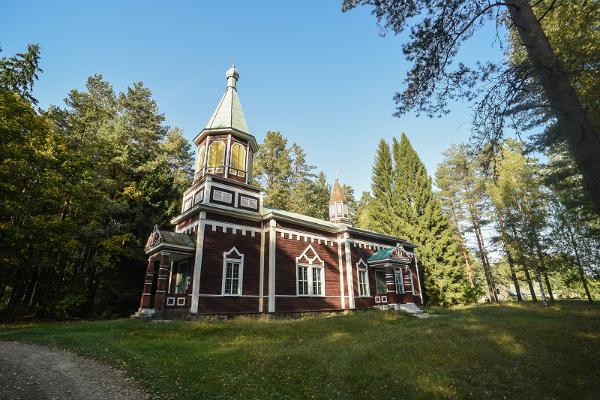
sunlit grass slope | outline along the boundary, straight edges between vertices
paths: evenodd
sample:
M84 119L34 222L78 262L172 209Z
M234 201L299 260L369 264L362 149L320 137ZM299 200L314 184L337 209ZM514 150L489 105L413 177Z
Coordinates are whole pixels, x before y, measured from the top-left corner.
M155 323L127 320L19 325L5 325L0 328L0 339L39 343L67 349L108 362L126 370L160 398L196 399L207 398L390 399L473 398L597 399L600 392L600 307L574 303L563 303L546 308L532 305L483 306L449 310L436 310L439 318L418 319L398 313L373 311L344 316L295 320L249 320Z

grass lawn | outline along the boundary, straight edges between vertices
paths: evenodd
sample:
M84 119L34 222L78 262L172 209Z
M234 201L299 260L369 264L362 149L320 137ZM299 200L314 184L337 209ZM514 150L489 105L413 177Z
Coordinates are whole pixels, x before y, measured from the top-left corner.
M547 308L530 304L493 305L435 311L439 318L419 319L392 312L369 311L351 315L297 320L261 320L239 319L231 321L150 323L146 321L123 320L16 325L0 325L0 339L39 343L66 349L110 363L126 370L152 392L163 398L199 399L203 398L345 398L363 399L388 398L558 399L600 399L600 306L580 303L561 303Z

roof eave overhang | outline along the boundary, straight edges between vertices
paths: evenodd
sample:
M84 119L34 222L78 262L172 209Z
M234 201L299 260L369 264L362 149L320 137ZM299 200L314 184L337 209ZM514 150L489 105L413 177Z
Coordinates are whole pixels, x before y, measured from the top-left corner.
M381 238L403 244L414 248L419 247L412 243L397 237L395 237L383 234L350 226L343 226L342 231L347 231L350 233L354 232L354 233L366 236L373 238Z
M406 266L410 265L411 261L403 261L395 259L383 259L385 260L381 260L371 261L372 262L367 261L368 266L371 267L375 267L396 266Z
M264 220L274 219L293 223L298 225L317 229L326 231L330 233L337 233L341 230L339 226L332 226L324 224L319 224L314 222L292 217L288 215L281 214L274 210L269 212L262 216Z
M185 254L193 255L195 251L195 246L189 246L173 244L171 243L162 242L154 246L147 248L145 248L145 252L147 255L156 253L162 251L169 251L178 253Z
M206 211L219 213L225 215L249 220L256 221L262 221L262 217L259 213L250 211L229 209L228 207L224 206L220 206L200 203L183 213L170 220L171 224L175 225L181 222L186 219L191 217L195 215L201 211Z
M210 135L221 134L227 134L231 133L238 136L243 139L247 140L251 147L254 152L258 151L258 145L254 136L250 134L237 129L232 127L227 127L225 128L204 128L194 139L194 143L197 145L206 137Z

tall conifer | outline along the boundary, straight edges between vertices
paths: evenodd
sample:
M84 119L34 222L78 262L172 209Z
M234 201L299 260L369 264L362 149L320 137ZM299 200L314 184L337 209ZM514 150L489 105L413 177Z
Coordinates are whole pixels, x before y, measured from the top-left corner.
M428 301L434 304L452 304L465 301L469 293L461 262L460 243L449 220L442 212L440 202L433 194L431 181L424 166L404 133L400 140L393 140L392 152L384 140L380 141L373 170L373 180L372 184L373 198L369 203L369 228L388 234L402 237L418 245L417 254L421 275Z
M391 152L388 143L381 139L379 143L374 161L371 186L373 194L373 199L370 204L370 217L366 227L381 232L390 233L393 228L393 221L390 217L393 206L393 168Z

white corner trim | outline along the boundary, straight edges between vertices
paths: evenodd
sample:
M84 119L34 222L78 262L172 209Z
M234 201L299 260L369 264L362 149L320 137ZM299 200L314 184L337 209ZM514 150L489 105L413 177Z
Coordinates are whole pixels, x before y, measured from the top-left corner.
M351 255L350 242L348 233L345 233L345 248L346 264L347 282L348 286L349 306L350 309L355 309L354 291L353 284L353 276L351 259Z
M259 268L259 307L258 312L262 313L264 309L264 265L265 243L265 238L264 231L261 231L260 253ZM263 223L260 224L264 227Z
M203 248L203 244L205 225L206 211L201 211L199 215L198 224L198 228L196 240L196 252L195 256L194 269L192 289L192 301L191 308L190 312L194 314L198 313L198 306L200 287L200 282L202 262Z
M419 269L417 259L416 252L414 252L412 253L414 258L416 270L418 287L419 287L419 296L421 300L421 304L423 304L422 288L421 284L420 279ZM414 286L413 288L413 295L414 293ZM412 278L412 272L411 274L411 280Z
M343 259L341 247L341 240L339 239L337 240L338 256L338 267L339 273L340 287L341 309L345 309L346 308L345 303L345 293L344 276L344 272Z
M268 312L275 312L275 267L276 235L276 221L272 218L269 225L269 291Z

